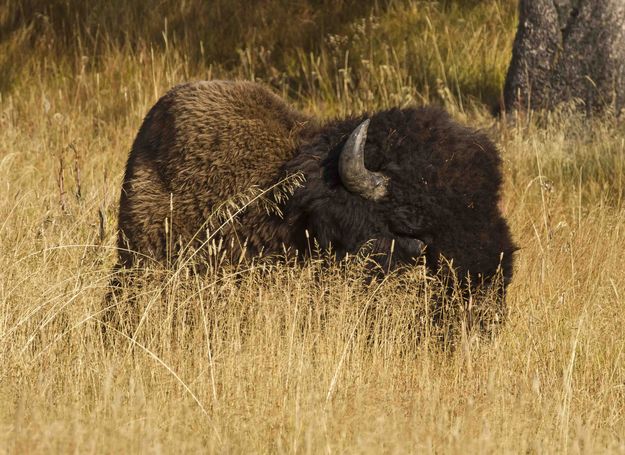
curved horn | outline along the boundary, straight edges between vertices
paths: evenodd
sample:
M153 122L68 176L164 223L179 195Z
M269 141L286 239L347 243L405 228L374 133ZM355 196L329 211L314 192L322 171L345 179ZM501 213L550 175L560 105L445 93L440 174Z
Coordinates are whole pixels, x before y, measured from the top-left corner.
M367 170L364 161L364 148L367 136L367 131L370 120L366 119L351 133L340 154L338 169L341 180L346 189L353 193L358 194L367 199L377 200L385 196L387 192L388 177L380 173Z

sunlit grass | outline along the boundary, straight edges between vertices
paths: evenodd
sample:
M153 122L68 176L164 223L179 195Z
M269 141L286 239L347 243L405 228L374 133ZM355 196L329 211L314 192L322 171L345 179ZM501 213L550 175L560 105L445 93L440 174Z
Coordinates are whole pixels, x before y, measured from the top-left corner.
M514 4L502 1L473 2L477 7L458 6L458 2L401 2L393 2L332 31L316 49L297 44L277 60L259 46L240 46L236 64L200 61L170 23L168 45L151 40L125 47L102 29L97 50L84 35L81 52L69 38L67 55L61 57L38 44L29 51L26 28L0 40L0 174L0 447L11 453L88 452L269 452L342 453L623 452L625 448L625 335L623 329L625 217L625 131L619 118L588 119L566 112L495 120L488 115L502 85L514 31ZM121 179L130 145L146 111L168 87L191 78L259 78L301 109L324 118L393 106L439 102L461 121L487 129L503 153L505 181L501 202L519 249L505 323L491 337L463 328L463 317L456 319L453 346L442 341L441 327L431 324L433 284L420 268L381 280L362 280L364 264L356 257L348 266L317 261L305 265L255 263L193 274L184 270L147 270L111 304L121 324L106 323L106 296L115 259L116 215Z

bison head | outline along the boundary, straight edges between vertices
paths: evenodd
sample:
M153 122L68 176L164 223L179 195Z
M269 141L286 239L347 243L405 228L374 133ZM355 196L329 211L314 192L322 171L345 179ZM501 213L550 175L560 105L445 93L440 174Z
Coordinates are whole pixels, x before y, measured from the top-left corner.
M507 225L498 208L499 192L501 184L500 160L496 147L484 134L457 124L442 110L432 108L394 109L365 117L335 121L310 132L302 140L301 152L287 164L287 172L303 172L307 183L295 192L286 209L287 218L293 227L294 243L300 251L308 251L308 238L315 238L321 248L331 248L339 258L367 246L382 268L389 269L411 264L423 257L431 270L438 271L443 264L451 265L458 276L475 283L493 278L501 266L505 282L511 278L514 246Z

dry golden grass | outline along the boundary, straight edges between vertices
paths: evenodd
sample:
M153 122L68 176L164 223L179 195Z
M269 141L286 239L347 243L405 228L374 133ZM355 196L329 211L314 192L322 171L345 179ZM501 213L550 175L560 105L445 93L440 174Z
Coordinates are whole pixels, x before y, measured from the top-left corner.
M490 17L478 8L464 29L453 14L448 18L432 4L398 2L377 19L381 29L402 20L424 23L423 33L406 40L389 32L387 51L374 50L375 57L406 54L383 65L370 66L369 56L359 55L335 72L329 50L293 61L293 78L306 74L317 82L294 93L285 78L277 87L303 109L324 116L439 99L461 120L487 128L502 149L506 182L502 202L519 247L506 324L490 339L460 330L454 350L441 345L426 319L430 291L420 269L367 285L361 281L358 261L347 268L277 266L270 274L256 268L201 277L170 273L163 282L137 287L136 310L142 320L135 332L106 331L113 341L103 341L99 317L115 257L116 206L126 155L143 115L166 87L190 78L252 76L253 64L226 69L196 66L174 47L163 50L111 48L102 53L98 67L81 66L79 57L69 63L34 58L0 100L0 321L0 448L8 453L279 452L318 453L502 453L625 453L625 340L623 302L625 295L625 131L621 118L585 119L565 112L537 118L492 121L478 97L501 81L509 51L512 22L496 19L503 2L491 1ZM448 79L430 94L425 79L417 83L410 76L419 72L405 62L432 62L426 56L436 57ZM478 49L486 49L497 35L496 49L477 59L464 48L434 52L431 42L452 43L447 36L450 26ZM263 56L250 48L248 64ZM361 85L351 85L345 75L358 76ZM477 98L463 98L464 89Z

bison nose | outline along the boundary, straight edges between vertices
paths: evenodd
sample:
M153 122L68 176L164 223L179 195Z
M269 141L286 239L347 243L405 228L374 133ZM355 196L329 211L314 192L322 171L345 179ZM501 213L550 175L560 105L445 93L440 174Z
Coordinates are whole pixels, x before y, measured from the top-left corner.
M420 239L412 237L399 237L395 239L399 252L403 252L403 255L411 258L415 258L421 256L425 251L427 244Z
M420 255L424 252L427 245L425 242L419 239L413 238L415 239L410 239L411 249L411 250L416 252L416 255Z

